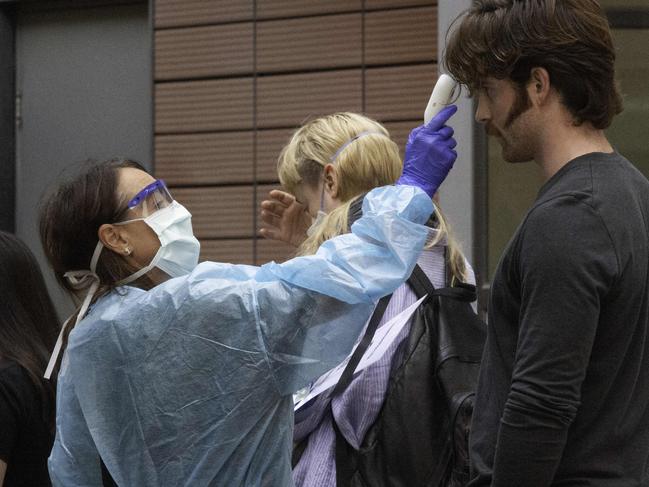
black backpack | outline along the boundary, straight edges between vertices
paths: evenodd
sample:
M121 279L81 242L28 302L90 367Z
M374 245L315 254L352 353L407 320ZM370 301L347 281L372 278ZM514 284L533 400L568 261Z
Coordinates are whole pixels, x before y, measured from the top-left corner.
M453 487L466 485L469 480L468 440L480 362L486 336L486 326L473 311L471 304L476 298L475 286L460 283L455 286L436 289L421 269L417 265L407 282L418 298L429 295L414 313L410 334L404 343L403 360L399 365L393 365L385 401L378 418L366 435L360 449L356 450L349 445L333 421L336 432L337 487ZM351 382L354 370L368 346L388 304L390 295L379 302L364 335L330 397L341 394ZM306 441L294 451L294 466L305 447Z

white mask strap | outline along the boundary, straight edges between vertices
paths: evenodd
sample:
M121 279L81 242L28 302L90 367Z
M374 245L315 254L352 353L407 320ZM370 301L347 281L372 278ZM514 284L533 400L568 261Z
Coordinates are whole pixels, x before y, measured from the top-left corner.
M140 269L140 270L121 280L116 282L116 285L119 286L132 282L139 278L148 272L155 267L155 262L157 262L156 258L160 251L158 251L152 260L150 264Z
M64 276L70 283L74 289L84 289L88 286L88 282L92 281L79 311L75 322L75 326L83 319L100 284L99 276L95 273L98 260L104 245L99 241L96 246L91 261L90 270L70 271L65 273ZM44 378L49 380L56 364L61 351L63 341L63 337L72 317L70 317L64 322L59 334L53 351L44 374Z
M50 380L51 376L61 350L64 332L67 328L67 327L72 317L71 315L64 323L58 336L57 340L46 369L44 375L44 379Z
M344 143L335 153L330 159L331 163L335 162L339 155L351 144L357 140L366 136L371 135L377 135L386 136L381 132L377 131L373 131L364 131L351 138Z

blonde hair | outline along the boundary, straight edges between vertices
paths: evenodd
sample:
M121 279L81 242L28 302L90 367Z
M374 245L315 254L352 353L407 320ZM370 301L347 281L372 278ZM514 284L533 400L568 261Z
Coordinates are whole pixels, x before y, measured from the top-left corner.
M316 188L323 177L324 168L329 162L333 164L338 183L338 198L344 203L327 214L315 230L298 248L297 255L313 255L323 242L338 235L349 232L349 212L352 202L359 196L377 187L394 184L403 170L398 147L390 138L389 133L381 124L365 116L348 112L341 112L311 120L298 129L281 152L278 161L278 173L280 181L285 190L293 194L300 185L306 184ZM446 239L452 276L464 282L466 268L464 258L438 206L436 216L437 237L427 246L431 247Z

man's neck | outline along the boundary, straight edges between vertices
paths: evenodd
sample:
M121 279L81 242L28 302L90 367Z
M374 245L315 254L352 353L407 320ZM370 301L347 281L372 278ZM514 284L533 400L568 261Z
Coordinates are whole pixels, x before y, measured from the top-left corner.
M575 126L568 119L559 123L548 124L544 130L540 153L534 158L543 171L545 180L549 179L563 167L575 158L594 152L610 153L614 151L607 139L603 130L596 129L589 123L585 123L579 126Z

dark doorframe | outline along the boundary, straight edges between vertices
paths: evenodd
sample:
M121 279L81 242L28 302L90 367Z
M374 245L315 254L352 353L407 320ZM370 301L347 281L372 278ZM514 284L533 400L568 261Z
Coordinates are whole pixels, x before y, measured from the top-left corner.
M13 5L0 5L0 230L15 232L15 179L16 173L15 150L15 126L16 120L15 97L15 69L16 65L15 52L15 13Z
M74 7L84 8L111 5L141 4L147 0L70 0L50 1L28 0L0 0L0 230L14 233L16 228L16 124L20 124L20 100L16 100L16 7L38 10L56 10ZM153 0L148 1L152 22L152 10Z
M474 250L472 263L476 277L476 284L478 292L478 298L477 303L479 316L486 321L490 287L489 265L488 261L489 235L489 198L488 159L488 145L486 132L478 122L473 119L473 160L474 182L473 205L473 234ZM473 114L477 109L477 99L473 98Z

